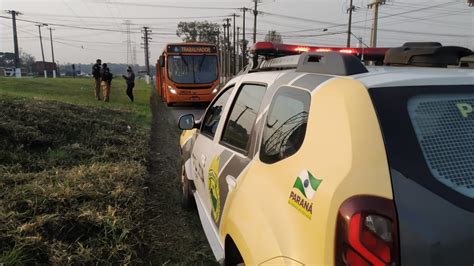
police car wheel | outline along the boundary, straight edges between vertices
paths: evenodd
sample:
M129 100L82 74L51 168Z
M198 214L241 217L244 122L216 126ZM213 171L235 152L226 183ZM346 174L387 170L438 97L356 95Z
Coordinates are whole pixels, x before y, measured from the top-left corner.
M183 208L183 209L188 210L195 208L195 204L194 197L192 191L191 182L186 178L184 170L184 166L182 166L181 191L182 190L181 200L181 204Z

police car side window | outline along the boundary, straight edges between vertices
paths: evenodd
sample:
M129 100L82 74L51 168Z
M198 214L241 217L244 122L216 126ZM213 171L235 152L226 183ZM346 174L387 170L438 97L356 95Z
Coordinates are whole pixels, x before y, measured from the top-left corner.
M250 134L255 123L262 99L265 94L266 88L264 85L248 84L244 84L239 91L231 108L222 136L221 143L229 146L243 152L244 153L248 151L250 142Z
M233 89L233 86L228 88L222 93L217 96L218 97L207 110L207 111L202 122L201 133L210 137L213 138L217 129L224 107L228 100Z
M311 96L309 92L291 87L281 87L277 92L273 98L268 113L264 127L260 151L260 160L266 163L274 163L289 157L298 151L302 144L305 136Z

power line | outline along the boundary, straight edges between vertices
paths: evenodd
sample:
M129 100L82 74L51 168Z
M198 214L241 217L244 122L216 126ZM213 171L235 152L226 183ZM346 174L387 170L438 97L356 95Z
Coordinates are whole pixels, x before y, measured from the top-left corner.
M292 16L274 13L260 11L260 13L267 15L286 18L296 20L317 23L326 25L326 27L315 28L298 31L300 32L309 31L313 31L317 29L331 28L338 27L346 27L347 24L336 23L327 21L318 20ZM417 12L447 5L452 4L458 2L449 2L447 3L437 4L437 5L426 7L416 9L392 14L384 16L379 17L379 19L382 19L400 15ZM358 28L363 29L363 27L354 25L354 24L358 24L366 22L368 20L362 20L356 21L352 23L354 28ZM373 19L368 19L371 21ZM295 32L297 31L292 31Z
M56 23L46 23L37 21L22 19L16 19L19 21L27 22L36 24L41 23L42 23L58 27L62 27L80 29L91 30L102 31L117 32L121 32L125 33L127 31L123 30L118 30L103 28L98 28L79 26L71 25ZM0 18L9 18L5 16L0 16Z
M113 20L115 23L116 28L119 29L120 29L119 23L118 23L116 18L113 13L114 12L111 12L109 5L109 1L105 1L106 7L107 7L106 9L110 16L111 15L113 19Z
M118 2L114 2L112 3L117 5L136 6L155 7L166 8L185 9L191 9L196 10L194 9L205 10L237 10L240 8L231 7L227 8L221 7L213 7L193 6L180 6L174 5L154 4L138 3Z
M463 14L469 13L472 11L465 11L463 12L443 13L421 17L414 17L401 15L398 17L405 18L406 18L406 20L402 20L396 21L397 25L398 25L409 22L418 21L418 23L436 25L443 27L468 30L472 29L472 27L462 27L459 25L453 25L445 22L433 21L429 21L428 19L440 18L443 17L452 16L454 15L459 16Z
M115 18L120 19L127 20L125 19L136 20L171 20L192 19L202 19L219 18L223 18L227 16L217 15L215 16L187 16L165 17L117 17ZM56 17L63 17L67 18L71 17L66 15L52 14L34 13L30 13L24 16L43 17L49 17L47 18ZM92 16L78 16L78 18L96 18L98 17ZM114 19L114 17L99 17L102 19Z

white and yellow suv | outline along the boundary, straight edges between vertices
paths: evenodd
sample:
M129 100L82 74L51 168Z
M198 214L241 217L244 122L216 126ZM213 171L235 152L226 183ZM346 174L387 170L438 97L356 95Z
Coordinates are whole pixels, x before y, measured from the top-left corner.
M195 202L207 237L217 260L230 265L241 263L252 265L290 265L294 264L327 265L474 265L474 71L469 69L414 67L367 67L353 55L337 52L310 52L265 60L228 82L207 109L202 118L195 121L191 114L180 117L182 160L183 204L189 207ZM409 44L387 52L385 63L393 65L457 65L460 57L469 55L471 51L464 48L439 46L435 44Z

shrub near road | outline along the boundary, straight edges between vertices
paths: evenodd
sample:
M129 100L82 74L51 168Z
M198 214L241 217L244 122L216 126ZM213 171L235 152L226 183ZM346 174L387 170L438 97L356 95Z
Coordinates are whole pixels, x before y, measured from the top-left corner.
M178 167L177 133L165 119L165 108L158 110L154 99L153 110L155 125L151 131L150 87L139 81L135 90L135 103L130 104L121 83L113 83L110 103L98 102L93 98L92 81L88 79L0 79L0 263L99 264L121 264L130 262L134 264L165 263L197 263L212 257L198 220L195 215L185 213L179 208Z

